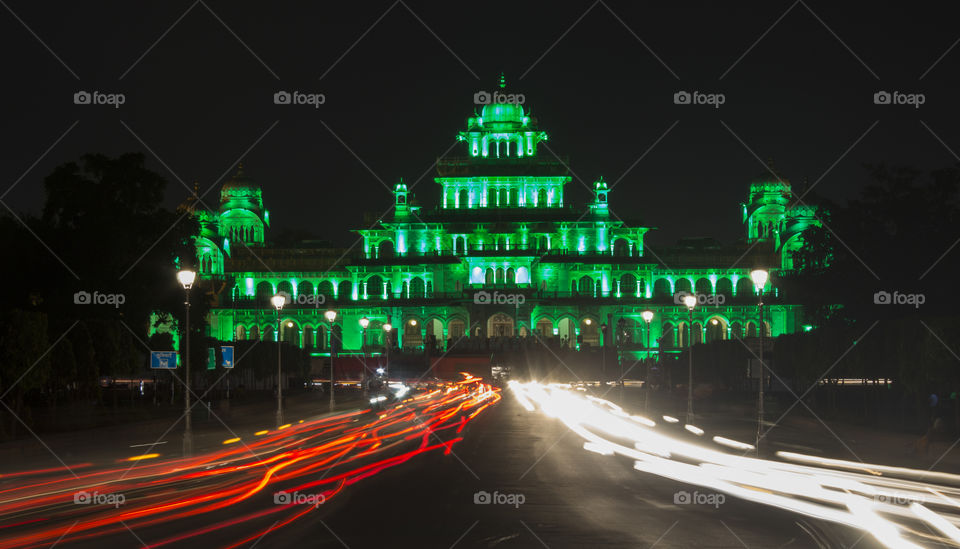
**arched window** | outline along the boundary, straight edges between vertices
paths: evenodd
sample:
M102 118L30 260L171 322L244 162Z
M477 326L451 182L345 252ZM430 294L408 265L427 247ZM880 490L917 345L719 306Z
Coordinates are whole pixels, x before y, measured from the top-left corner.
M249 334L249 338L252 340L259 340L260 338L260 331L258 327L254 326L250 328Z
M594 291L594 283L593 279L588 276L583 276L585 277L580 278L578 286L578 293L585 295L593 295Z
M492 188L488 188L486 194L486 206L491 207L495 206L496 198L496 191Z
M277 294L283 293L287 296L288 302L286 305L290 305L289 300L293 299L294 292L292 282L286 280L280 281L277 286Z
M461 189L458 194L459 200L459 208L469 208L469 203L468 201L469 197L467 189Z
M683 278L678 278L675 283L675 293L685 292L692 293L691 285L689 279Z
M324 296L325 299L333 299L334 297L333 285L329 280L325 280L320 282L317 289L318 290L318 294ZM340 297L343 298L343 296Z
M627 273L621 277L620 284L620 291L622 296L633 297L637 295L637 279L633 274Z
M349 300L353 299L353 287L352 282L348 280L344 280L339 283L337 287L338 300Z
M395 250L393 242L389 240L385 240L380 243L378 249L378 257L383 258L390 258L395 256Z
M494 271L492 268L488 268L485 272L485 284L488 285L493 285L494 283Z
M384 291L384 283L382 278L377 275L367 278L366 291L367 296L371 299L382 299Z
M671 294L670 285L669 281L665 278L661 278L654 281L653 294L656 297L666 297Z
M270 299L274 294L273 285L267 281L258 282L256 289L256 298L259 307L264 308L270 306Z
M511 188L509 194L509 205L515 207L519 206L519 192L517 188Z
M302 330L303 336L303 347L306 348L316 347L316 343L314 338L315 334L314 329L309 326L304 326Z
M748 298L753 295L755 291L752 280L748 277L744 276L739 278L736 285L736 289L737 297L742 298Z
M303 295L312 296L314 288L312 283L308 281L300 281L297 286L297 292L298 296Z
M421 298L425 297L425 285L423 279L418 277L414 277L410 282L409 288L410 298Z
M723 296L728 299L732 299L732 285L731 281L727 278L721 278L717 280L716 287L716 293Z
M503 284L504 282L504 270L502 267L498 267L496 270L495 274L496 278L495 283L498 284Z
M516 275L514 269L511 267L506 270L505 277L506 277L505 282L508 284L516 284Z
M701 278L696 281L696 294L708 295L713 294L711 281L705 278Z
M526 266L522 266L517 269L516 274L516 280L515 278L517 284L526 284L530 283L529 271Z
M548 207L547 198L547 191L542 188L537 191L537 207Z
M733 322L731 325L731 338L736 339L743 339L743 334L742 325L738 322Z
M614 241L614 245L613 252L615 256L628 256L630 253L630 248L627 239L620 238Z
M236 340L239 341L245 340L247 337L247 332L245 327L243 326L237 326L236 331Z
M466 239L462 236L456 236L455 239L455 253L458 255L464 255L466 252Z

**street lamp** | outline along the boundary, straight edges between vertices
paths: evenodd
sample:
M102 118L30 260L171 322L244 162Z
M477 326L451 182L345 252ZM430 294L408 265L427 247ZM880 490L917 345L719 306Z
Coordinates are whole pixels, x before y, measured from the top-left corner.
M280 318L281 310L286 302L286 295L279 293L271 298L271 303L275 308L277 312L277 335L278 363L277 398L276 424L278 428L283 425L282 400L282 381L281 358L281 336L280 338L281 322Z
M386 345L385 356L385 381L389 387L389 371L390 373L389 362L390 351L392 340L392 324L388 322L389 323L384 324L383 328L385 332Z
M190 315L190 295L189 291L194 283L196 276L195 272L184 268L177 273L177 278L185 292L185 328L181 334L184 340L185 389L185 403L184 412L185 426L183 442L183 452L185 456L192 456L192 427L190 398L191 394L190 383L190 356L189 343L190 327L189 323Z
M329 330L330 362L330 412L333 412L335 408L334 385L334 360L336 356L336 348L333 341L334 322L337 315L336 311L332 310L328 310L323 314L330 326Z
M649 377L650 347L650 330L651 322L654 316L653 310L645 310L640 314L646 325L646 353L644 381L643 387L644 391L644 412L646 413L648 405L648 393L649 389L648 385Z
M689 424L693 422L693 359L692 355L693 347L692 334L693 314L693 310L697 303L697 299L696 295L686 294L683 299L684 304L688 309L689 313L688 344L688 355L689 359L688 374L688 386L687 415L686 422Z
M358 321L362 329L361 351L363 363L361 384L365 395L367 390L366 383L366 372L367 368L365 352L366 334L367 327L369 326L370 320L365 316Z
M756 442L756 451L759 456L764 412L764 370L765 366L763 361L764 345L763 297L763 289L768 279L768 271L761 269L751 271L750 276L756 289L758 298L760 347L759 352L759 358L760 366L759 370L758 407L758 420Z

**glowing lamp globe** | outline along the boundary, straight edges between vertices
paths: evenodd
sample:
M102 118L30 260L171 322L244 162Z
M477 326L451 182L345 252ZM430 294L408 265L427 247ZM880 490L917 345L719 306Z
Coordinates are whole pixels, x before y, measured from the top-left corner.
M190 289L195 281L196 275L194 271L184 269L178 272L177 275L177 279L184 289Z

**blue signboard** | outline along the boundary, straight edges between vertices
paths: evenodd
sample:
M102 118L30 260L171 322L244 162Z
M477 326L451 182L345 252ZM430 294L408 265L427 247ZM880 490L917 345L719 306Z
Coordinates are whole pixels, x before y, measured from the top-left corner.
M151 369L177 369L177 351L151 351Z
M222 366L225 368L234 368L234 346L221 346L222 356Z

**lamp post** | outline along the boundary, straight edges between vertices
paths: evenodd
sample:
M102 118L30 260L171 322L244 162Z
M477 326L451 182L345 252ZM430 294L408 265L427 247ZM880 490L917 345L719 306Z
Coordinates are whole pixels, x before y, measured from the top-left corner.
M697 299L696 295L686 294L683 299L684 304L688 309L689 313L688 344L688 355L689 359L688 374L688 388L687 411L686 423L691 424L694 418L693 411L693 359L692 355L693 345L692 336L693 310L697 303Z
M366 372L367 368L365 352L366 335L366 331L370 321L365 315L359 321L362 331L361 347L362 359L363 362L361 382L363 390L363 394L366 395L367 393Z
M650 344L650 328L654 313L650 310L645 310L640 314L646 325L646 351L644 374L644 382L643 386L644 392L644 412L647 413L649 395L648 397L649 388L648 384L649 380Z
M334 344L333 334L334 330L334 324L337 314L335 310L329 310L324 313L324 315L329 324L329 342L331 354L330 357L330 399L329 406L330 412L333 412L335 408L334 385L334 362L337 350Z
M185 390L184 416L185 424L183 443L183 452L185 456L192 456L192 427L190 398L191 394L190 381L190 352L189 348L190 340L190 326L189 322L190 316L190 290L196 278L196 272L185 269L177 272L177 278L185 292L185 328L181 334L184 339Z
M766 284L768 277L768 271L761 269L751 271L750 276L756 289L758 298L760 347L759 352L759 358L760 366L759 370L758 397L758 420L756 442L756 450L758 456L760 452L760 445L764 413L764 373L765 366L763 361L764 349L764 332L763 307L763 289Z
M282 398L282 376L281 353L281 321L280 317L281 311L286 302L286 295L279 293L271 298L271 304L275 307L277 314L277 334L278 360L277 397L276 423L278 428L283 425Z
M392 339L392 324L388 322L383 327L385 334L386 347L385 352L385 381L388 387L389 383L390 368L389 361Z

